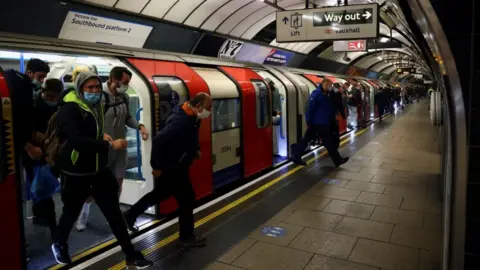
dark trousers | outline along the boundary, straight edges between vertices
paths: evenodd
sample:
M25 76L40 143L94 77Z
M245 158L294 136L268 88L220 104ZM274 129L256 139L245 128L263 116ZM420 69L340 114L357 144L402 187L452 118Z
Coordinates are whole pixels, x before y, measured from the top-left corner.
M63 244L67 243L70 232L81 211L83 205L86 199L91 195L95 200L110 226L113 233L120 245L127 258L135 255L134 249L132 244L121 212L119 207L118 190L119 189L117 180L110 170L106 169L96 175L88 176L78 176L64 175L62 182L62 190L63 212L59 222L56 239L59 243Z
M172 196L176 199L179 209L179 227L180 240L186 241L193 236L194 228L194 219L193 212L195 201L195 194L190 180L188 168L180 170L164 171L161 176L156 179L156 184L153 190L144 196L129 209L129 217L136 218L151 206L158 204Z
M379 117L379 118L381 121L384 114L385 108L385 104L382 103L377 105Z
M313 125L307 128L307 130L305 134L301 140L294 149L294 158L300 159L307 146L309 142L316 138L318 135L322 139L322 143L328 151L329 155L333 161L335 165L341 164L342 158L339 153L335 143L332 137L332 133L331 129L330 125Z
M332 141L334 146L338 149L340 145L340 140L339 125L337 120L335 119L334 118L331 122L330 128L331 132Z

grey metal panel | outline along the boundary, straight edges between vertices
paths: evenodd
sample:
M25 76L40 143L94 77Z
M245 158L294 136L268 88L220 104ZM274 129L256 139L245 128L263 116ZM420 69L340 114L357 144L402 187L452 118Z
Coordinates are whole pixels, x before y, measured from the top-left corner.
M425 39L429 42L430 46L434 46L434 51L438 51L442 57L446 71L448 75L450 84L448 88L452 90L445 93L454 108L449 113L453 119L449 136L453 143L454 155L451 159L454 167L453 172L453 177L446 180L451 182L453 186L446 185L444 197L446 202L451 202L448 200L452 198L456 199L448 205L453 207L444 208L444 224L448 230L444 231L444 244L443 257L451 260L444 262L443 269L464 269L466 212L467 180L468 160L466 114L464 107L465 105L460 80L455 61L446 36L435 12L431 5L430 1L424 0L408 0L417 23L424 34Z
M215 31L218 27L220 25L231 16L238 10L247 5L255 0L251 1L251 0L246 1L244 0L233 0L220 8L220 9L216 10L215 13L210 16L201 26L201 28L207 30L211 31Z
M382 62L374 66L375 67L371 69L372 71L379 72L381 70L382 70L388 66L392 65L391 63L382 61Z
M164 17L167 12L176 4L178 0L151 0L144 9L143 8L142 14L154 17L160 18L160 19Z
M258 1L254 1L245 6L233 13L223 22L219 25L215 31L220 33L227 34L239 23L246 17L247 17L259 9L260 9L266 6L266 4L262 1L263 2Z
M197 7L199 5L204 1L202 0L180 0L172 7L164 17L163 19L168 20L179 23L183 23L185 20Z
M200 27L209 16L218 9L228 2L233 0L208 0L202 4L193 12L191 14L185 22L184 24L194 27Z

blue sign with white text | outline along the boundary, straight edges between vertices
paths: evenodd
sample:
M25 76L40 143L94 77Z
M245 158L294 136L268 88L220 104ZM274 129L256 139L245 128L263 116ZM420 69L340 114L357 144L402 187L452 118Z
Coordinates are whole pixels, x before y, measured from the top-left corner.
M264 64L276 65L281 66L286 66L291 59L294 55L294 53L292 52L284 51L276 49L272 49L265 59L263 63Z
M275 238L284 236L286 234L286 230L283 229L279 227L272 226L268 226L264 228L263 227L262 232L261 230L262 234L268 236L273 237Z

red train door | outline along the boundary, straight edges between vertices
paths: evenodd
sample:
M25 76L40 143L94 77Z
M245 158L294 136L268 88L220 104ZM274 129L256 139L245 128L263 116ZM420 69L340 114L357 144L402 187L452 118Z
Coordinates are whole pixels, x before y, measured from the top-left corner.
M2 243L0 246L0 260L6 263L4 269L23 269L25 261L23 258L24 254L24 237L23 232L21 200L19 193L20 188L18 183L21 183L17 178L16 169L16 165L13 146L12 109L10 94L5 78L0 71L0 132L0 198L2 198L0 205L0 214L2 217L2 222L0 222L0 230L2 237Z
M193 70L184 63L155 60L141 59L132 59L127 60L133 65L147 78L153 90L156 104L155 109L159 118L158 123L162 117L160 114L160 107L159 92L163 91L165 87L179 91L180 99L184 98L186 100L200 92L204 92L210 94L209 89L205 81ZM190 174L192 183L197 199L203 198L213 192L212 169L212 161L211 120L208 118L202 121L199 133L200 146L202 154L202 158L194 162L190 170ZM177 207L176 201L172 198L159 206L159 212L164 214L173 212ZM184 94L182 91L177 89L184 89Z
M271 118L271 97L270 92L262 77L250 69L245 68L227 67L219 67L226 75L233 79L241 91L242 108L243 144L243 149L244 177L248 177L272 166L273 144Z

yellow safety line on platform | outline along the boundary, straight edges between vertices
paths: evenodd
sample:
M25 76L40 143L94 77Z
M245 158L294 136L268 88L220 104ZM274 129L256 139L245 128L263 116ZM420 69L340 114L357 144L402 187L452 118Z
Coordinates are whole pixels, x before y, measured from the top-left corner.
M254 190L240 198L205 217L195 222L195 228L196 228L212 220L244 202L267 189L282 180L300 170L305 167L301 166L298 166L283 174L260 187ZM159 249L169 244L178 239L179 233L177 232L162 240L149 248L142 251L143 255L146 256ZM341 142L339 146L342 146L349 141L358 136L362 134L368 130L368 128L365 128L346 139ZM118 270L123 269L127 266L124 260L122 262L108 269L111 270ZM319 155L311 158L307 162L307 166L313 162L321 157L325 156L328 152L325 151ZM384 119L388 118L391 115L387 115Z

